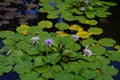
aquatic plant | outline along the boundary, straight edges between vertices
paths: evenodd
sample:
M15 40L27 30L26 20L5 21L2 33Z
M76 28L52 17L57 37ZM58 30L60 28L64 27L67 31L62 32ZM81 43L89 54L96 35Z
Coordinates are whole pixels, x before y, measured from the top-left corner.
M40 0L39 2L41 3L39 4L41 7L39 11L42 13L43 11L43 13L47 13L47 18L52 19L64 19L66 21L76 21L76 20L81 23L83 24L96 25L97 23L96 19L94 18L96 17L101 18L105 18L109 15L111 15L111 14L108 10L110 6L114 6L117 4L113 2L109 2L98 0L76 0L78 1L74 0ZM58 15L60 14L61 16Z
M92 79L99 80L113 80L112 76L117 75L118 71L114 66L110 65L110 61L119 61L120 63L120 51L114 49L110 50L106 50L106 47L110 46L114 47L116 45L116 41L110 38L102 38L98 40L91 38L83 39L76 35L71 34L67 35L64 33L60 33L66 35L64 36L59 35L57 33L44 31L43 27L41 27L45 25L34 26L30 27L26 25L22 25L16 29L17 32L9 31L0 31L0 38L1 38L4 45L0 50L0 69L0 75L2 75L5 73L12 71L16 72L19 76L20 80L47 80L51 79L56 80L88 80ZM98 29L98 33L93 30L93 34L100 33ZM2 55L5 51L7 55ZM48 22L43 22L39 24L46 23ZM50 24L45 24L46 26ZM90 31L92 30L91 28Z

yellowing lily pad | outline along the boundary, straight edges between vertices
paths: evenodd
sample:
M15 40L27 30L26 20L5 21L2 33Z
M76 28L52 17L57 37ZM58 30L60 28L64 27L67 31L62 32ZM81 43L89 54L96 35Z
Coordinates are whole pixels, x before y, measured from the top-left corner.
M61 36L68 36L68 33L66 33L62 31L56 31L57 34Z
M52 22L48 21L41 21L38 23L38 27L39 26L42 28L51 28L53 26Z
M85 23L91 25L96 25L98 22L95 20L86 20Z
M91 35L91 33L84 31L80 32L80 31L76 33L76 35L82 38L89 38Z
M16 29L18 32L24 34L22 35L26 35L30 32L29 31L30 26L23 24L22 23L20 27L16 27L18 28Z
M69 29L72 30L76 30L83 31L83 28L80 28L82 27L76 24L74 24L70 26Z
M101 28L94 27L92 27L88 29L88 32L95 35L99 35L104 32L103 31Z

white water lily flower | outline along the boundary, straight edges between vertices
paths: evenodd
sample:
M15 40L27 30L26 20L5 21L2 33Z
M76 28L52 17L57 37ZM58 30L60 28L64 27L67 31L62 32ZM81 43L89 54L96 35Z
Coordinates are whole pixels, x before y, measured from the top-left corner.
M86 10L85 7L81 7L80 9L81 11L85 11Z
M86 46L84 50L83 48L84 55L82 56L89 56L87 57L92 56L92 51L88 49L88 46Z
M36 37L32 37L30 40L32 41L32 45L34 45L37 41L38 43L39 37L37 35Z
M79 36L75 35L72 36L75 41L79 40Z

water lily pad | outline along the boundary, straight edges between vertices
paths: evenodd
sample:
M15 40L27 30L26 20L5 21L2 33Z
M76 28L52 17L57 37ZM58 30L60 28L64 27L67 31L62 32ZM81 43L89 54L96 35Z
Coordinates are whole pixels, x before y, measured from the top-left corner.
M92 34L97 35L99 35L104 32L103 31L101 28L95 27L91 27L88 29L88 33L89 32Z
M106 52L108 53L104 54L111 59L113 61L120 61L120 57L118 56L120 56L120 52L111 50L109 51Z
M81 74L81 76L85 77L87 79L85 80L94 79L96 76L97 78L97 71L88 69L84 70Z
M86 17L91 18L95 18L95 16L93 12L86 12Z
M91 35L91 33L84 31L79 31L75 34L81 38L89 38Z
M37 73L44 73L48 71L49 69L50 71L50 66L49 65L45 65L43 66L37 67L36 66L35 71L37 71Z
M59 53L56 53L48 55L46 57L48 63L55 64L61 59L61 57Z
M53 26L52 22L48 21L41 21L38 23L38 27L39 26L42 28L51 28Z
M45 65L45 61L44 63L42 56L39 56L35 58L34 61L34 66L40 66Z
M54 77L55 79L56 80L75 80L73 78L73 74L72 73L68 73L64 71L62 71L57 73L56 73Z
M88 39L82 41L82 44L85 48L85 46L92 45L93 44L94 46L94 43L98 42L92 38L88 38Z
M24 34L22 35L26 35L30 32L29 31L30 26L23 24L20 25L22 26L17 27L16 31L17 29L17 32Z
M116 42L116 41L110 38L103 38L99 40L99 43L103 46L114 46Z
M90 46L89 49L92 50L93 55L103 55L105 52L105 48L101 46L95 46L97 45L93 46Z
M98 22L95 20L86 20L86 24L92 25L96 25Z
M37 80L37 78L38 74L35 72L31 72L29 73L28 73L20 75L20 79L23 80Z
M57 28L60 30L64 30L69 28L69 25L66 23L62 22L60 23L56 23L55 26Z

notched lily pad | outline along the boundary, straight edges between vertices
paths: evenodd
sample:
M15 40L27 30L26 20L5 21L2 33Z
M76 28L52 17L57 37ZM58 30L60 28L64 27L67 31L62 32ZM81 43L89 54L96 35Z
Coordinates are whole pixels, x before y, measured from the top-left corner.
M56 23L55 26L57 28L60 30L64 30L69 28L69 25L67 23L61 22L60 23Z
M88 33L89 32L92 34L97 35L99 35L104 32L103 31L101 28L95 27L91 27L88 29Z
M48 21L41 21L38 23L38 27L39 26L42 28L51 28L53 26L52 22Z
M99 43L103 46L110 46L108 47L113 46L116 44L116 41L110 38L103 38L99 40Z

